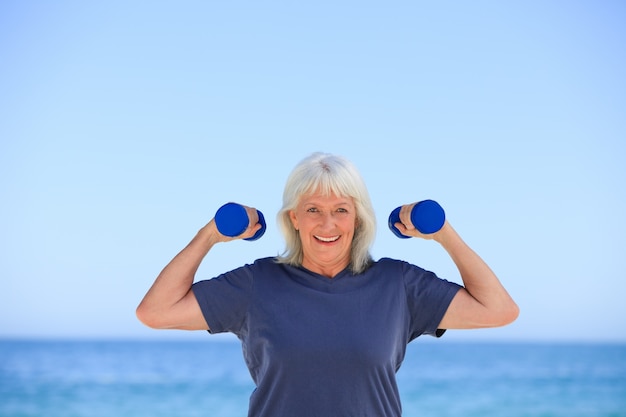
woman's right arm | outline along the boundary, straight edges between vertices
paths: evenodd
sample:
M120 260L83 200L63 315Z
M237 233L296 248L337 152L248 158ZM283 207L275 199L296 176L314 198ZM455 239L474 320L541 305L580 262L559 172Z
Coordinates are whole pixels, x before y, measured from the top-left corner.
M216 227L214 219L201 229L187 246L171 260L169 264L163 269L137 308L136 313L139 320L150 328L161 329L204 330L209 329L192 289L196 272L205 256L216 243L245 238L253 236L261 227L256 216L256 210L246 208L252 225L242 235L232 238L220 234Z

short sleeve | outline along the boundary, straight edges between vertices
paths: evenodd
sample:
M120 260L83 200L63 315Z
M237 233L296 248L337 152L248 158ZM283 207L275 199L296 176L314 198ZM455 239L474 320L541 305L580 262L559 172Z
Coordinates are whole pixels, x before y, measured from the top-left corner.
M192 288L211 333L231 332L236 334L240 332L245 322L250 301L253 279L253 275L250 266L244 266L211 279L197 282L193 284Z
M405 262L403 262L403 274L407 296L407 302L410 314L410 328L409 341L423 334L439 337L446 331L438 328L452 300L458 291L462 287L455 283L439 278L436 274Z

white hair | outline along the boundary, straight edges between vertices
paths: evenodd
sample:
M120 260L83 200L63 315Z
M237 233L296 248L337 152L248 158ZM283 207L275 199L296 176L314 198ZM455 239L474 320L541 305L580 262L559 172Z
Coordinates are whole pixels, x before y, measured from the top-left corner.
M361 175L353 164L344 158L336 155L316 152L301 161L293 170L287 180L283 194L283 205L277 215L277 220L286 241L286 251L277 258L279 262L301 267L303 259L303 250L299 235L291 222L289 212L295 210L302 196L316 192L320 192L327 197L332 194L342 197L348 197L353 199L356 210L356 225L351 250L350 270L355 274L363 272L372 262L370 248L374 240L376 231L376 224L375 215L367 189Z

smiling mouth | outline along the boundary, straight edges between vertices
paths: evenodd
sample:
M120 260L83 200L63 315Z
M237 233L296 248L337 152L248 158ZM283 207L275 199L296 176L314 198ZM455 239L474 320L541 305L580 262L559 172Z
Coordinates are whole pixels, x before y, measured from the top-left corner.
M339 236L327 237L315 236L316 239L321 241L324 242L331 243L329 242L334 242L338 240L340 236L338 235Z

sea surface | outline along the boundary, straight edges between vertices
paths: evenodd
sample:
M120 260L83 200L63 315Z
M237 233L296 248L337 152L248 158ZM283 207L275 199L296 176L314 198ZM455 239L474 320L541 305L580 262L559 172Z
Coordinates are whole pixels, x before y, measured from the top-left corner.
M254 387L243 361L240 346L234 341L211 341L205 341L38 341L0 340L0 417L32 416L45 417L99 416L116 417L241 417L246 417L248 398ZM626 344L470 343L437 341L424 343L418 339L410 344L405 361L398 376L405 417L430 416L520 416L565 417L588 416L626 416Z

